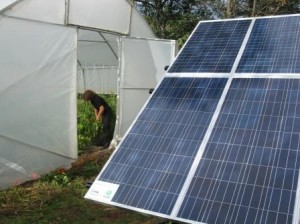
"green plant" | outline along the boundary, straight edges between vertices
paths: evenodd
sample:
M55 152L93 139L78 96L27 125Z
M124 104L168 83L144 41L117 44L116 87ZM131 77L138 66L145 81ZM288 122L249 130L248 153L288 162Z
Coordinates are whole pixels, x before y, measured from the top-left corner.
M66 171L64 168L60 168L50 173L45 175L40 179L41 181L50 183L51 185L58 186L65 186L69 184L71 180Z
M92 105L88 102L86 102L83 100L81 95L78 95L77 106L77 128L78 148L78 152L81 153L86 149L88 145L90 145L96 136L97 135L97 131L101 128L101 122L95 122L95 118L94 111ZM110 106L115 114L116 112L116 95L112 94L100 94L101 98L102 96ZM113 130L114 126L115 122L113 122L112 127Z

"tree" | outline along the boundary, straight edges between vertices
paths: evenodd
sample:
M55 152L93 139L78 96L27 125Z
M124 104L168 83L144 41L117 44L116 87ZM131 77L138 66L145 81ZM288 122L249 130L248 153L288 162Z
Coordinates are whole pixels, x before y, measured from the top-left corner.
M177 40L180 47L186 40L196 25L201 20L207 20L227 18L248 17L285 14L300 13L300 7L299 0L131 0L138 10L143 14L153 30L156 36L160 38L173 39Z
M259 1L255 0L252 0L253 2L252 16L257 16L272 15L289 14L296 13L300 12L299 5L299 1L297 0L272 0L274 1L267 0L263 0Z
M148 22L152 28L156 36L160 38L173 39L178 40L179 45L183 44L191 32L199 21L205 19L213 19L212 9L205 1L189 0L134 0L133 2L137 8L145 17Z
M299 1L300 0L239 0L241 1L228 0L227 9L227 18L236 17L249 17L264 16L273 15L288 14L299 13L300 12Z

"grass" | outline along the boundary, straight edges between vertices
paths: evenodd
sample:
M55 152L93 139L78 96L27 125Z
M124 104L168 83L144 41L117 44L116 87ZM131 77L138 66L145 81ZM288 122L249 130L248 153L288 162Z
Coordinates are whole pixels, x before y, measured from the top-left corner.
M103 224L107 223L112 224L138 224L142 223L149 224L157 224L161 222L161 219L154 217L148 217L135 212L118 208L98 204L88 201L83 198L87 190L86 185L87 181L96 176L112 152L105 150L97 154L97 158L90 159L88 156L82 161L76 164L69 170L64 170L60 169L44 176L40 180L6 190L0 191L0 224L21 224L32 223L62 224L66 223L79 224L85 223L94 224Z

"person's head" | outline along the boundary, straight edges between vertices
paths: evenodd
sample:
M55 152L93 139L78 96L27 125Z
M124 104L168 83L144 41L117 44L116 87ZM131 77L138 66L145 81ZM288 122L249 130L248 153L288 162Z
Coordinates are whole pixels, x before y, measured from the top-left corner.
M83 95L83 99L86 101L88 101L92 99L92 97L96 95L96 93L91 90L86 90Z

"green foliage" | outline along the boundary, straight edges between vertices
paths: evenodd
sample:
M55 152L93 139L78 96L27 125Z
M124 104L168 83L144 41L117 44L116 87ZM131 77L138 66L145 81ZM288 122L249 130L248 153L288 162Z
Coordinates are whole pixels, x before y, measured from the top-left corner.
M83 100L81 95L78 96L77 105L77 128L78 148L78 152L81 153L86 149L88 145L90 145L95 138L96 138L97 132L101 127L101 122L96 122L95 117L94 110L90 102L87 102ZM105 99L112 109L115 115L116 111L116 95L112 94L101 94L100 96Z
M71 179L70 178L66 172L66 170L62 168L60 169L58 169L50 173L43 176L40 180L41 181L46 182L52 185L57 186L65 186L69 185Z
M79 153L83 151L87 145L91 143L93 137L95 136L97 128L99 128L99 122L95 122L95 117L94 112L89 102L85 102L84 100L79 98L77 101L77 131L78 145L78 149Z
M259 0L261 1L255 0L242 0L240 1L228 0L226 12L226 17L249 17L262 16L275 15L288 14L299 13L300 9L299 0Z
M233 17L239 17L260 16L271 15L286 14L299 13L300 9L299 0L242 0L238 1L230 0L227 1L221 0L147 0L132 0L137 8L145 17L156 36L160 38L173 39L178 41L179 48L182 46L196 25L201 20L206 20L219 19Z
M179 18L181 19L174 20L170 20L168 25L168 29L166 31L166 37L167 35L168 39L172 39L177 40L177 45L178 43L179 48L181 48L188 38L191 32L197 24L198 22L198 17L197 17L192 14L186 13Z

